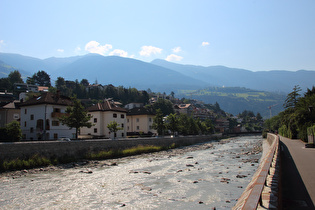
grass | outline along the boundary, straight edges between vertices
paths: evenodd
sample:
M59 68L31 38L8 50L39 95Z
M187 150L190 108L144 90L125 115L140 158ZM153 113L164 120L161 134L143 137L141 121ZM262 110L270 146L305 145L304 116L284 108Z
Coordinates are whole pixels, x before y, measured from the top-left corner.
M20 159L8 160L0 161L0 172L17 170L28 169L39 167L43 167L51 165L56 165L62 163L68 163L78 161L77 157L70 156L66 156L58 158L54 157L48 158L37 154L27 159ZM175 143L174 143L168 147L157 146L151 145L138 145L138 146L125 149L111 150L85 154L83 157L90 160L103 160L112 158L116 158L135 155L160 151L170 149L172 149L176 147Z

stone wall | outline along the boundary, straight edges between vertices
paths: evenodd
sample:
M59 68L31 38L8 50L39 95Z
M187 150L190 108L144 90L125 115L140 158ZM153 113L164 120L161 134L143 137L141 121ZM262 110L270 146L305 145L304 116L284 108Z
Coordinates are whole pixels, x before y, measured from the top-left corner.
M10 160L18 158L22 159L30 157L36 154L42 155L48 158L52 157L56 157L73 156L77 158L81 158L82 157L89 152L95 152L103 150L118 149L124 149L134 147L138 145L150 145L163 146L168 147L174 143L178 146L191 145L204 142L207 142L221 137L221 135L213 135L209 136L191 136L187 137L165 138L141 138L135 139L113 140L104 139L90 140L83 140L64 142L58 141L24 142L4 143L0 143L0 160Z

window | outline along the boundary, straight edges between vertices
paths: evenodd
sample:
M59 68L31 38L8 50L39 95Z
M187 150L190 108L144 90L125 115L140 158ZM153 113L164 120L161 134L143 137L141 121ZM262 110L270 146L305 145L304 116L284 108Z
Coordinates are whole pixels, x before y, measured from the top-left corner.
M94 123L97 123L97 118L94 118Z
M121 136L124 137L124 133L123 132Z
M27 114L27 109L26 110L25 108L24 113Z
M52 126L59 126L59 121L53 120L52 122Z
M127 123L129 123L129 119L127 119Z
M54 133L54 139L58 139L58 133Z
M94 128L94 133L97 133L97 128Z
M13 119L18 120L19 118L19 114L14 114L13 117Z
M136 122L139 122L139 118L136 118Z
M117 114L115 112L113 115L113 118L117 118Z
M152 118L149 118L149 122L152 122Z
M122 122L121 127L122 128L124 128L124 124Z
M61 112L60 108L54 108L54 112L60 113Z
M32 126L30 129L30 133L33 133L34 132L34 128Z
M37 120L36 128L40 130L41 132L43 130L44 126L44 121L42 119L38 119L40 120Z
M32 115L34 114L30 115L30 120L34 120L34 115Z
M141 127L137 126L137 130L140 130L140 128Z
M27 126L27 122L25 120L24 125L25 128Z
M121 114L121 118L125 118L125 115L123 114Z

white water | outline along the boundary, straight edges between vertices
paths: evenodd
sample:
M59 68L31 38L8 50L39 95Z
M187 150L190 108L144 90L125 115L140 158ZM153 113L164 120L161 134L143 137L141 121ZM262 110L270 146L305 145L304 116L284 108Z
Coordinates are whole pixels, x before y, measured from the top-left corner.
M200 150L174 156L165 155L151 155L139 156L134 159L125 158L118 161L118 166L106 166L90 169L94 173L82 173L86 168L76 168L31 174L15 179L8 177L0 178L0 209L213 209L231 209L250 181L259 163L245 163L240 160L245 159L260 158L262 153L250 156L241 154L251 149L253 144L263 139L257 137L238 137L225 144L213 143L214 147L204 150ZM221 182L222 177L230 179L229 183ZM244 178L236 178L238 174L248 176Z

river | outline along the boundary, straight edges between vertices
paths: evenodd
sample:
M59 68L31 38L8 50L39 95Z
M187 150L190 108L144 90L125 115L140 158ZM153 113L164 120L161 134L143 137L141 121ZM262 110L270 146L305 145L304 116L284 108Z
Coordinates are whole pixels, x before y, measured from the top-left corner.
M155 153L107 161L98 161L93 164L68 168L60 167L54 170L37 169L37 173L31 173L27 171L21 176L17 177L6 175L0 176L0 209L215 209L231 209L246 187L258 166L258 161L261 157L262 152L256 149L253 153L253 148L261 144L262 140L261 136L243 136L217 142L210 142L205 144Z

